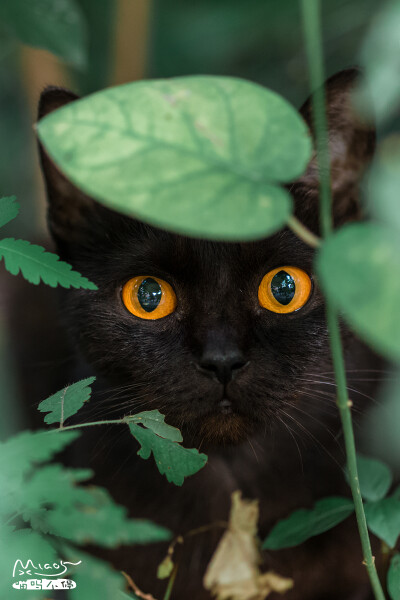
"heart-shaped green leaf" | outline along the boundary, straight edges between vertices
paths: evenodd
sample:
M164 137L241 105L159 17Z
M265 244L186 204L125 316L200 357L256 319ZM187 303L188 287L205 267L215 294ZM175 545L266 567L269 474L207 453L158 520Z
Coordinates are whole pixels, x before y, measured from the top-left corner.
M111 208L161 227L189 235L224 240L245 240L263 237L281 228L290 216L292 205L289 193L277 184L291 181L304 171L311 154L311 139L306 126L296 111L277 94L253 83L226 77L197 76L147 82L138 82L108 89L68 105L44 118L38 125L39 136L47 151L64 173L83 190Z
M324 532L334 527L348 517L354 510L354 504L350 499L339 497L327 497L318 501L311 510L301 509L294 512L287 518L277 523L273 528L263 543L263 548L274 550L296 546L302 543L311 537Z
M345 226L326 240L317 256L316 269L322 286L327 296L335 305L358 334L384 355L400 360L400 328L399 309L400 287L400 239L393 235L393 231L375 223L364 223Z
M368 526L370 530L390 547L394 547L400 534L400 502L397 498L391 497L375 502L370 502L365 505L365 513Z
M363 456L358 453L357 460L358 476L361 493L364 499L370 501L376 501L381 499L387 494L392 482L392 473L387 465L379 460Z

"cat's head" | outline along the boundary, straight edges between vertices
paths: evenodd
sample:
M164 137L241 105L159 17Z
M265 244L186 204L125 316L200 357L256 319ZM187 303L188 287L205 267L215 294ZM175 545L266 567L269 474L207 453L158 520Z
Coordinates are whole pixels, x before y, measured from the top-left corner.
M184 428L199 438L220 441L238 441L280 419L287 420L293 411L307 411L307 377L329 369L329 354L323 301L313 269L313 251L287 228L264 240L252 243L227 243L198 240L166 232L108 210L80 191L60 173L42 149L42 161L49 199L49 226L61 257L97 284L98 292L72 290L66 293L64 308L70 330L79 348L95 372L101 373L118 393L110 395L109 405L115 404L115 416L156 408L165 414L168 422ZM350 94L357 74L346 70L326 82L335 220L337 224L359 217L358 186L362 173L373 152L375 134L356 120L351 109ZM294 197L297 217L318 233L318 180L316 160L314 155L305 174L289 187ZM41 95L40 117L75 99L73 93L51 87ZM309 100L300 111L312 130Z

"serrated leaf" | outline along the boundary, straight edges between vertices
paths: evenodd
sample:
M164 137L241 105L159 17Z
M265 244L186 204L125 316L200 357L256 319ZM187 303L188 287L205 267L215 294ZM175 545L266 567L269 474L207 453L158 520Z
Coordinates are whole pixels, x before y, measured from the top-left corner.
M98 290L97 286L79 273L73 270L70 265L60 260L57 255L46 251L40 246L32 244L25 240L20 240L12 238L6 238L0 241L0 258L4 259L6 269L12 274L16 276L20 272L27 281L34 284L38 284L41 280L48 285L52 287L59 285L66 288L72 287L93 290Z
M17 599L24 595L20 590L14 590L12 584L17 581L35 578L35 575L28 575L23 567L30 559L35 563L47 563L51 564L58 561L57 555L52 545L40 534L29 529L22 529L14 531L6 531L2 528L0 539L0 597L6 599L16 598ZM37 597L43 598L39 591L29 596L29 600ZM21 561L16 564L17 560Z
M45 431L33 432L25 431L0 444L0 514L12 513L19 504L15 499L17 494L20 498L24 479L34 467L50 459L58 452L62 450L81 434L77 431L63 432L53 432Z
M19 205L16 201L16 196L10 196L8 197L4 197L0 199L0 227L4 226L16 217L19 213Z
M67 506L47 511L46 522L50 532L55 535L63 537L79 544L94 543L106 547L115 547L121 544L146 544L155 542L168 541L171 537L171 533L165 528L144 519L127 519L127 508L113 502L106 490L86 488L87 494L92 496L92 505L86 500L84 506Z
M94 598L97 600L122 600L124 597L134 599L123 592L126 590L126 582L122 574L116 571L106 562L70 546L63 545L63 552L71 562L77 562L82 561L81 564L74 568L72 576L77 585L74 589L69 591L69 597L73 600L91 600Z
M158 469L162 475L164 473L168 481L180 486L183 484L184 478L198 472L207 463L207 456L199 453L197 449L188 449L175 442L160 437L151 431L140 426L134 423L129 423L129 427L132 434L141 445L138 455L147 460L152 452Z
M96 378L90 377L79 381L64 388L40 403L38 407L38 411L50 413L45 416L44 421L49 424L56 423L63 425L66 419L78 412L85 402L89 401L91 394L91 386Z
M374 502L368 502L365 506L365 514L368 526L372 533L384 541L390 548L394 548L400 533L400 500L394 497L390 497Z
M2 0L0 8L0 18L10 31L24 43L47 50L78 67L84 67L86 63L86 27L81 9L75 0L36 0L32 2L28 0Z
M390 230L376 223L364 223L345 226L329 237L323 244L316 261L316 268L321 286L329 299L339 310L355 331L378 351L390 358L400 359L400 318L397 319L400 293L400 239Z
M357 464L359 483L361 493L364 499L370 501L376 501L381 499L386 495L390 488L392 481L392 474L388 466L379 460L363 456L364 455L357 454Z
M165 423L165 416L161 414L158 410L154 410L150 411L144 411L132 416L132 422L140 424L149 429L161 437L174 442L181 442L183 441L181 433L178 429Z
M306 126L297 112L279 95L258 85L242 80L228 77L194 76L166 80L137 82L107 89L68 105L42 119L38 125L38 134L47 151L62 171L87 193L111 208L161 227L189 235L222 240L246 240L264 237L281 228L287 222L292 210L291 196L278 183L293 180L304 171L311 155L311 139Z
M400 554L395 554L391 560L389 569L387 577L387 586L389 595L392 600L400 600Z
M25 520L29 511L35 511L40 509L44 506L54 508L67 508L77 504L81 505L96 506L96 499L87 488L76 485L93 477L93 472L88 469L69 469L59 464L52 464L41 467L34 472L24 483L24 493L21 499L23 503L25 513L23 516Z
M354 507L353 503L350 499L339 497L328 497L317 501L312 509L301 509L294 512L287 518L277 523L273 528L263 543L263 548L266 549L274 550L296 546L302 543L311 537L318 535L331 529L344 520L354 511Z

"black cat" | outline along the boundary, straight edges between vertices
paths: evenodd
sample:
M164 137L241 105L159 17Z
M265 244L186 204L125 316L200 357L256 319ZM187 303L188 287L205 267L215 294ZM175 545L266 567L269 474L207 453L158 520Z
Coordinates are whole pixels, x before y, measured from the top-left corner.
M123 427L85 432L75 462L95 468L97 482L106 485L116 499L130 508L132 516L150 518L171 528L176 534L228 517L231 492L239 488L245 497L260 499L260 535L264 537L274 523L296 508L311 506L317 499L332 494L349 494L342 472L344 453L336 407L323 300L313 268L313 251L286 229L255 243L223 243L192 239L169 233L107 210L77 189L57 169L42 149L41 154L49 201L49 226L60 256L98 285L98 292L72 290L63 294L62 314L80 359L79 375L97 374L101 384L80 420L118 417L156 407L166 416L166 421L182 429L186 447L195 445L209 454L208 465L179 489L166 482L154 465L137 457L137 444ZM334 530L291 550L265 553L265 566L295 579L295 588L285 596L290 600L367 598L368 586L354 520L349 520ZM361 218L358 183L374 149L375 133L355 119L349 96L357 75L350 69L331 78L326 84L335 225ZM175 600L210 598L200 582L221 531L202 533L185 543L174 591ZM163 545L101 553L129 573L141 588L159 598L166 585L154 575L167 546ZM305 174L289 187L294 198L296 216L318 234L318 172L314 155ZM348 369L365 369L376 365L376 358L343 328ZM69 91L51 87L41 95L39 118L77 98ZM285 309L277 312L261 301L260 291L266 274L274 272L272 300ZM367 403L362 393L374 393L370 384L351 396L357 411ZM296 274L309 286L297 310L289 310L302 282ZM300 110L312 130L310 101ZM171 302L160 312L161 299ZM65 382L72 381L71 373L65 373Z

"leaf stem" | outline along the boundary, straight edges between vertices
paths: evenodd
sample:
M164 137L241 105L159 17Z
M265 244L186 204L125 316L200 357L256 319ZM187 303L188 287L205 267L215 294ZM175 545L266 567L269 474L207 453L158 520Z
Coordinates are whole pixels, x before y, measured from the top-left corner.
M92 426L111 424L127 424L131 421L133 422L136 420L132 417L124 417L123 419L107 420L98 421L94 422L90 422L73 425L60 427L59 429L63 431L75 429ZM49 431L54 431L54 429L50 429Z
M328 235L332 229L332 208L330 188L330 167L327 119L325 107L326 103L324 81L324 71L320 15L321 11L320 0L301 0L304 32L305 36L306 50L312 90L312 107L318 168L320 175L320 219L322 236Z
M169 600L171 596L172 591L179 566L179 563L175 563L173 570L169 579L167 587L164 595L163 600Z
M324 238L332 232L332 206L327 121L325 110L324 74L320 12L320 0L301 0L303 21L311 84L313 91L312 100L318 165L320 176L320 214L321 230ZM376 600L385 600L385 596L378 576L372 552L359 484L354 433L351 412L351 402L348 397L345 364L337 312L327 300L326 305L326 314L332 360L337 388L337 402L343 430L350 487L352 493L363 554L365 564Z
M317 236L300 221L293 214L289 219L287 223L288 226L293 232L298 237L308 245L314 248L319 247L321 243L321 239Z

